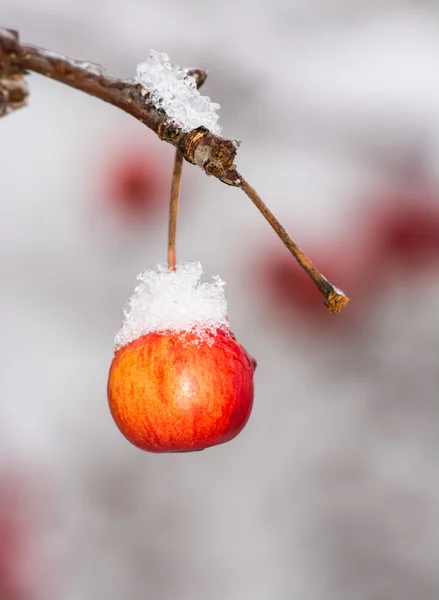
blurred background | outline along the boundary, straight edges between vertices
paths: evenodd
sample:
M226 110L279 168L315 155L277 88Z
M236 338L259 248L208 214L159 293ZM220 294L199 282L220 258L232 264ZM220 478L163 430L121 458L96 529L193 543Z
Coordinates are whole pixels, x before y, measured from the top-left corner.
M209 70L204 92L221 105L222 135L243 140L236 165L325 275L352 297L350 306L336 318L327 312L318 293L247 198L185 164L176 258L203 263L207 281L216 273L225 280L232 328L238 339L258 361L254 412L243 434L226 445L195 454L151 455L134 448L119 434L107 408L106 381L123 304L133 291L137 273L166 260L167 216L173 149L134 119L111 106L37 75L29 76L30 105L0 120L1 369L0 374L0 595L3 600L145 600L435 600L439 593L438 451L439 339L439 4L438 0L224 0L220 3L185 0L148 1L1 0L1 24L19 30L22 40L80 59L102 64L113 75L129 79L151 48L167 52L179 65Z

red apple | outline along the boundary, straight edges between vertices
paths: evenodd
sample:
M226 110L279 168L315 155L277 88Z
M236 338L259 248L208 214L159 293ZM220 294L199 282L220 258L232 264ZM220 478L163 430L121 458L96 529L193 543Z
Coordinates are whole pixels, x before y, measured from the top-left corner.
M199 450L229 441L240 433L249 419L253 402L253 375L256 363L229 332L218 330L211 340L212 344L198 340L195 333L148 333L116 351L109 373L108 388L108 397L111 413L122 434L134 445L146 451L161 453Z

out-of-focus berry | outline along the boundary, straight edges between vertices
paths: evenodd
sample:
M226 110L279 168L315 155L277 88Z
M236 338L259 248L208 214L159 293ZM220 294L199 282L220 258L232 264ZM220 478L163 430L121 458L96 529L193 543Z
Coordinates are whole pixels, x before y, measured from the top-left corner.
M436 198L429 193L410 191L403 191L381 199L368 214L367 225L372 250L377 256L377 262L381 262L381 267L391 268L398 262L409 271L421 269L425 266L430 266L432 262L439 266L439 193Z
M39 597L39 587L41 583L38 573L41 557L37 551L36 536L33 519L35 515L33 504L36 498L32 495L29 485L14 473L2 473L0 478L0 600L34 600Z
M166 210L170 183L171 172L166 172L161 153L155 154L152 149L134 145L117 148L107 160L107 163L102 171L103 182L103 195L106 202L110 202L113 209L117 212L129 218L142 219L152 216L162 207Z

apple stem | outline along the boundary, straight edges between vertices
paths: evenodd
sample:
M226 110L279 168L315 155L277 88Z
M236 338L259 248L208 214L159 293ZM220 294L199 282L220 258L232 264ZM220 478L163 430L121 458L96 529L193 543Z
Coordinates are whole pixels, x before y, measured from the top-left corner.
M252 201L275 231L284 244L316 285L325 299L325 304L332 313L338 313L349 302L349 298L342 291L331 284L318 270L309 259L298 245L294 241L266 205L257 193L245 180L239 173L238 175L239 181L238 185Z
M177 221L181 179L183 163L183 155L179 149L177 149L175 155L171 186L168 235L168 266L169 270L176 271L176 243ZM205 81L207 76L207 72L201 69L191 69L187 71L195 80L198 89L202 86Z
M179 200L181 178L183 162L183 156L177 148L175 155L171 186L170 204L169 213L168 244L168 269L175 271L176 269L176 243L177 219Z

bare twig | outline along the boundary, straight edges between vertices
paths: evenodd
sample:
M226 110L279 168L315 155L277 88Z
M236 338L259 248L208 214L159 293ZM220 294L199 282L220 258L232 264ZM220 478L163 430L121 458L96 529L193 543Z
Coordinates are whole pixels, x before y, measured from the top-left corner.
M316 285L321 292L325 299L325 303L331 312L337 313L350 301L343 292L331 284L316 268L296 243L292 239L280 223L268 208L253 188L241 177L241 182L240 187L252 201L272 227L288 249Z
M323 277L272 214L255 191L238 173L234 164L239 142L217 136L203 126L186 133L170 121L163 110L155 108L148 100L148 95L142 86L132 80L122 80L109 77L101 67L88 62L76 61L34 46L20 43L18 33L9 29L0 28L0 116L5 113L24 104L27 93L24 83L23 76L32 71L63 83L110 103L131 115L150 128L163 140L174 145L177 149L173 180L178 190L179 184L176 174L181 168L183 159L202 168L206 173L229 185L241 188L254 203L320 290L330 311L337 314L349 301L345 295ZM169 230L170 234L168 260L175 261L175 225L170 222ZM190 72L197 80L199 86L205 80L206 72L195 69ZM175 220L178 198L171 196L171 215L175 210ZM14 81L18 86L18 93L14 87Z

